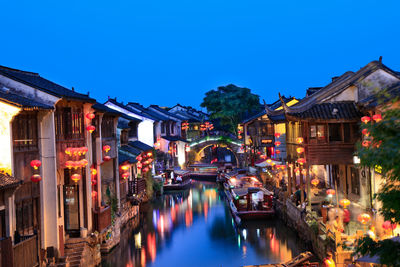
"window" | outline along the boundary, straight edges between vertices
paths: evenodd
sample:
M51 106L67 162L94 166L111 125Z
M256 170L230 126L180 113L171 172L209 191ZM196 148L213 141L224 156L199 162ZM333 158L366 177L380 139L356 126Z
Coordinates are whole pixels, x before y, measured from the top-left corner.
M121 145L126 144L128 144L128 131L126 130L122 130L121 133L120 137L120 141Z
M78 107L77 109L73 109L70 107L66 107L58 110L55 115L56 140L79 139L83 139L84 137L83 112Z
M320 141L325 141L325 125L321 125L321 124L319 125L311 125L310 128L310 139L318 139Z
M12 124L12 129L13 141L14 149L17 151L36 150L38 146L38 136L37 117L37 113L31 113L29 114L23 114L16 116Z
M338 141L342 141L341 134L341 124L337 123L332 123L334 124L329 124L329 141L332 142Z
M343 123L343 133L344 137L343 135L344 142L349 143L350 143L352 138L351 139L351 135L350 124L348 123Z
M315 139L317 135L316 129L316 125L311 125L310 128L310 137L311 139Z
M170 124L170 133L173 134L174 134L174 130L175 124L176 123L172 122Z
M360 182L358 169L353 166L351 168L351 192L354 194L359 195L360 193Z
M161 133L164 134L166 133L166 124L167 123L163 122L161 124Z
M115 137L114 119L112 116L104 116L102 120L101 129L101 133L103 138L110 138Z
M129 133L129 138L137 138L137 133L138 135L137 130L138 126L137 123L130 123L129 126L130 126Z

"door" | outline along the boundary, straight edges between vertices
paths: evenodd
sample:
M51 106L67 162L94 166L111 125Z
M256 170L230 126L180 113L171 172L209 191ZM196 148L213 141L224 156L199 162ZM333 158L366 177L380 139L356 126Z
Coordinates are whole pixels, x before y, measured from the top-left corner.
M79 237L80 233L79 208L79 186L75 184L70 185L64 185L64 209L65 231L72 237Z

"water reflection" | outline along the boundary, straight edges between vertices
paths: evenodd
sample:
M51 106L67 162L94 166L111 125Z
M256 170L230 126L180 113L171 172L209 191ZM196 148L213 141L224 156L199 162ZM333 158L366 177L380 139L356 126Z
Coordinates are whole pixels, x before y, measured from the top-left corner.
M121 244L103 259L102 266L125 266L130 267L159 266L239 266L249 264L274 263L288 260L305 250L301 246L294 233L288 229L280 222L273 220L261 222L251 222L238 229L234 225L232 218L223 198L223 194L219 193L216 185L212 183L194 183L191 189L181 192L165 195L153 203L143 206L141 227L132 231L128 228L121 235Z

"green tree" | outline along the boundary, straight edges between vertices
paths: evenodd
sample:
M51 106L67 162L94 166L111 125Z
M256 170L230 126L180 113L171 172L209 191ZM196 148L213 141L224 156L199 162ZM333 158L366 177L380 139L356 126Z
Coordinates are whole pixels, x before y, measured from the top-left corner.
M399 99L395 99L390 102L385 100L385 107L382 111L382 120L377 122L373 121L362 125L364 138L363 143L358 145L358 154L361 160L361 164L374 169L376 167L381 169L386 181L375 196L377 200L381 201L382 206L379 211L385 219L394 223L400 223L400 109L397 103ZM366 237L358 241L356 252L362 255L378 255L382 264L390 266L400 266L400 243L391 240L373 241L370 237ZM390 97L386 95L379 98L386 100Z
M231 84L219 87L215 90L208 91L205 96L201 105L203 107L205 107L210 114L210 118L213 119L219 120L220 124L226 131L237 134L237 126L243 118L244 115L260 110L260 103L259 96L251 93L250 89L241 87Z

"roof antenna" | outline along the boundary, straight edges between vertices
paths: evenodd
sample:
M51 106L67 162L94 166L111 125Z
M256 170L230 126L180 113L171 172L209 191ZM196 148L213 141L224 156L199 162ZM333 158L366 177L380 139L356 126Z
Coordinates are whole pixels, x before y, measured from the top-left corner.
M382 63L382 56L380 56L379 59L379 63Z
M72 87L71 90L74 91L75 91L74 87Z

